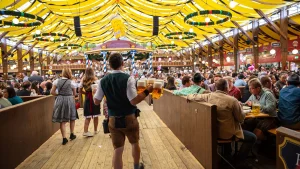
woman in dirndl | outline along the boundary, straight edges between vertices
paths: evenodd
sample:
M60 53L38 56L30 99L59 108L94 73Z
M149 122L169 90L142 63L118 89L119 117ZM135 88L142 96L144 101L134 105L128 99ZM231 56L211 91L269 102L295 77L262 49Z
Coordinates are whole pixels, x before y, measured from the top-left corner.
M87 68L85 72L85 74L79 86L79 93L81 94L85 94L84 111L85 120L84 127L84 131L83 136L92 137L93 135L93 133L89 132L88 130L91 119L93 119L94 125L94 134L97 134L98 133L97 129L98 125L98 116L100 116L100 105L95 105L93 99L92 89L92 85L96 84L97 78L95 77L94 70L91 68Z
M62 72L62 78L60 79L55 80L52 87L51 92L52 95L57 96L55 101L53 114L52 121L60 123L60 128L63 139L62 145L63 144L64 145L69 141L66 137L66 128L65 124L70 121L70 139L73 140L77 137L74 135L74 131L75 121L77 118L77 114L75 106L75 101L76 87L72 82L71 77L72 79L72 73L70 69L68 68L64 68ZM58 93L55 93L57 89Z

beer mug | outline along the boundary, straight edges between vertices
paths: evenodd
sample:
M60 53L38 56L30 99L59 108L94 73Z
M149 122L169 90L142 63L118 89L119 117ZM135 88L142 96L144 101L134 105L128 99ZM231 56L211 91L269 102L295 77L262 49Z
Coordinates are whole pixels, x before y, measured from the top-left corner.
M162 84L162 95L163 93L164 81L165 80L158 79L160 80L156 80L156 82L161 82Z
M163 86L161 82L155 82L153 86L152 98L155 99L159 99L161 97L162 91L162 86Z
M252 112L255 116L256 115L260 114L260 104L258 100L254 100L252 103Z
M149 78L147 81L147 85L153 85L155 81L155 79L153 78Z
M139 94L143 92L146 88L146 81L144 80L138 80L137 85L137 93Z

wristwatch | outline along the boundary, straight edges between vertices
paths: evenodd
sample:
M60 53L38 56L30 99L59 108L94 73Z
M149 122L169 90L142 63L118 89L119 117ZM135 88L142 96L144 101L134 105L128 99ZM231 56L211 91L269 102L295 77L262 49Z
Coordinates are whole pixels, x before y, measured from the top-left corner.
M142 92L147 96L149 95L149 91L147 89Z

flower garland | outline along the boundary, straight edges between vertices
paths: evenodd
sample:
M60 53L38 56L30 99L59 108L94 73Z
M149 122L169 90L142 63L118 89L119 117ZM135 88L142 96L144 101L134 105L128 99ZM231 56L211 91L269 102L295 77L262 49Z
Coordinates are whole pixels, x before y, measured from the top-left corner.
M33 22L23 23L14 24L13 22L0 20L0 25L16 26L19 27L29 27L38 26L45 22L43 18L36 15L34 15L27 13L17 11L5 10L0 10L0 16L5 15L20 17L23 17L28 19L32 19L37 20Z
M169 39L187 39L191 39L197 36L197 34L193 32L172 32L165 35L165 37ZM180 37L181 34L181 38ZM185 36L182 36L183 35Z
M162 49L173 49L177 47L177 45L175 44L166 44L162 45L158 45L157 48Z
M63 49L69 49L69 47L72 49L76 49L82 47L81 45L75 44L65 44L62 46L60 45L56 48Z
M221 10L202 10L200 11L188 14L184 19L184 23L185 22L188 24L196 26L207 26L221 24L225 22L230 20L232 18L232 14L230 12ZM221 19L215 22L214 21L206 22L199 22L189 21L189 19L199 15L199 16L214 15L222 15L227 16L223 19Z
M39 41L44 41L48 42L51 41L56 42L65 41L71 38L67 35L59 33L43 33L41 34L37 34L33 35L33 39L34 38ZM59 38L55 39L56 36L59 36ZM52 40L49 38L53 37L54 39Z

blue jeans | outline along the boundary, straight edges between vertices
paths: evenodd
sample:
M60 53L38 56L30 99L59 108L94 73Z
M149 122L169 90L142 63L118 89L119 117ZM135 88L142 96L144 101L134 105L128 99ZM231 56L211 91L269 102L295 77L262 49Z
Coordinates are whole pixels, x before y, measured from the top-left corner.
M249 131L245 130L243 130L244 138L245 139L239 141L243 143L242 144L238 153L236 157L237 157L236 160L239 161L245 160L248 156L248 155L251 150L257 139L255 134Z

